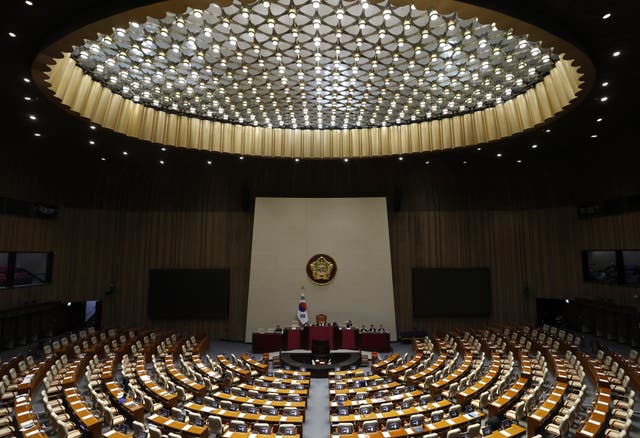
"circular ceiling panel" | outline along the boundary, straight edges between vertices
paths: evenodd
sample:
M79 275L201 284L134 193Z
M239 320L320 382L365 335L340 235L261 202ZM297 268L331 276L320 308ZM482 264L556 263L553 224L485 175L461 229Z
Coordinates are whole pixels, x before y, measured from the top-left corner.
M551 49L512 30L472 18L409 6L394 6L388 1L379 2L328 0L319 1L283 0L247 4L234 0L226 7L212 3L205 9L189 8L185 11L169 12L162 18L149 18L144 22L132 22L73 48L71 58L94 80L126 99L162 111L209 120L263 127L323 129L370 128L435 120L490 108L515 98L540 83L560 59Z

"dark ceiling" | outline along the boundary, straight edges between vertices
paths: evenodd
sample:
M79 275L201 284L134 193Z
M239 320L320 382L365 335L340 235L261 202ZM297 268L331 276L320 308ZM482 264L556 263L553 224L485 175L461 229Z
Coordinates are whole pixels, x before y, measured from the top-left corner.
M292 166L316 166L315 173L334 165L349 178L360 161L384 162L399 173L398 166L409 166L413 169L439 165L452 174L470 168L476 173L535 175L547 168L564 169L577 178L597 184L598 168L605 168L604 178L615 178L617 166L622 166L622 173L633 172L640 162L636 133L633 129L638 116L635 105L638 100L638 69L635 64L636 50L631 41L632 30L636 27L634 2L619 0L606 2L590 0L478 0L467 2L514 16L538 26L567 40L585 52L592 60L596 70L596 82L591 92L577 108L546 126L498 142L450 151L404 157L399 163L397 157L355 160L348 164L336 160L329 163L295 163L290 159L259 159L247 157L244 163L253 162L256 168ZM239 157L170 148L162 152L162 146L131 139L104 129L90 130L88 122L70 114L41 94L35 85L23 81L30 76L32 60L41 49L78 27L125 10L154 2L137 0L84 1L58 0L33 0L33 7L20 0L13 0L6 5L0 38L4 62L1 75L8 112L2 119L4 137L0 151L3 156L30 162L40 168L46 165L82 167L110 166L114 174L122 175L131 164L158 167L160 159L169 167L179 164L183 170L193 163L204 163L211 159L218 168L226 166L232 170ZM607 21L601 18L607 12L613 14ZM613 51L621 51L621 56L613 57ZM609 97L605 103L599 100L604 96ZM9 32L16 33L16 38L9 37ZM30 120L29 115L35 115L38 120ZM128 151L128 157L121 155L124 150Z

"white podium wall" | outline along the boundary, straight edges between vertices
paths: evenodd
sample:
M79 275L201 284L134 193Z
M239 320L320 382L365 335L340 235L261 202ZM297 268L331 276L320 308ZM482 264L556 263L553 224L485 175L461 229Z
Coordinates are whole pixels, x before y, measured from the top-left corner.
M329 322L343 322L351 319L356 326L373 324L377 327L381 324L390 332L392 341L396 341L396 330L386 198L256 198L254 219L245 341L250 343L252 333L259 328L269 329L279 325L288 326L295 320L301 289L304 286L310 322L314 322L316 313L326 313ZM336 259L337 274L331 283L321 286L313 284L306 274L306 264L311 257L322 252Z

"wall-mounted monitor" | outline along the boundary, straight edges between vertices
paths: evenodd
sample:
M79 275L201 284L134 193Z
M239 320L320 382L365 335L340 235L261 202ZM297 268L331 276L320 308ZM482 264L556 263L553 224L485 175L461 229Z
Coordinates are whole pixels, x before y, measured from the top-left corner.
M616 251L612 250L596 250L594 251L583 251L583 273L585 281L604 283L617 283L619 274Z
M415 318L447 317L489 316L491 312L491 291L490 270L486 268L413 268L413 313Z

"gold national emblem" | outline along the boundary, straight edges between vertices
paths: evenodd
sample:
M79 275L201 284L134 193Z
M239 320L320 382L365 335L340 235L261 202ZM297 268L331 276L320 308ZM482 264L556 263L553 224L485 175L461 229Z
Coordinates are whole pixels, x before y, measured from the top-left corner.
M314 256L308 261L306 270L308 276L314 284L323 285L328 283L334 278L337 271L337 266L335 260L331 257L325 254L319 254Z

